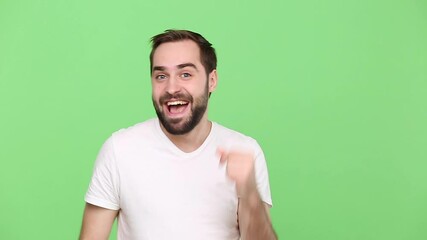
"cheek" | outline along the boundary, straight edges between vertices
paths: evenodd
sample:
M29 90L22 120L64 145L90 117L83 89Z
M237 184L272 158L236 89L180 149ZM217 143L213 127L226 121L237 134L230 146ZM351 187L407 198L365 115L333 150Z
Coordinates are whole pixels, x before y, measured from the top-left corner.
M153 85L152 86L152 97L157 100L158 100L158 99L161 95L161 88L159 86Z
M202 81L204 82L200 82L196 85L190 86L187 88L189 91L190 92L197 96L200 96L204 94L209 88L208 82Z

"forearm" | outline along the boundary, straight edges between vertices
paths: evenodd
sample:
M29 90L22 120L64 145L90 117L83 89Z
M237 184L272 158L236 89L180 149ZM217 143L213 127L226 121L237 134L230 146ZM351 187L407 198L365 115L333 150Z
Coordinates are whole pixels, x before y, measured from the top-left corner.
M227 176L236 183L236 192L239 199L238 214L239 228L242 240L276 240L277 236L273 230L269 214L269 210L262 201L258 192L257 187L254 168L255 168L254 160L254 156L252 152L235 150L233 151L224 151L219 148L220 163L227 163Z
M240 232L243 240L257 240L261 239L266 240L276 240L277 236L274 231L271 222L269 215L266 208L266 204L262 201L257 191L256 190L243 198L239 198L239 222Z

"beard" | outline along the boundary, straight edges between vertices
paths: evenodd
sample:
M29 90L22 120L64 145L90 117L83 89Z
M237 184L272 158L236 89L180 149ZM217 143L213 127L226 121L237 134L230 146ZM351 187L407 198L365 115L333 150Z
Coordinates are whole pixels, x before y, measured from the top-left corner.
M175 135L182 135L188 133L196 127L199 123L203 116L206 111L208 103L209 95L208 88L208 84L207 84L204 92L201 96L194 98L188 93L181 93L172 94L166 93L159 98L159 103L157 103L153 97L152 100L157 116L161 123L168 133ZM190 115L182 119L169 119L163 111L162 105L164 107L165 102L172 98L187 101L191 104Z

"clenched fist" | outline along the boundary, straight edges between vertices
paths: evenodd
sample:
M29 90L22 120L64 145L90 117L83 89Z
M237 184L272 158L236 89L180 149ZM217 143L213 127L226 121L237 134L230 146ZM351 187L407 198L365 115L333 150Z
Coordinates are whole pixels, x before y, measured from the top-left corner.
M225 150L218 148L217 152L220 157L220 164L226 164L226 170L228 177L236 183L236 188L239 199L240 198L248 197L247 196L254 191L257 191L256 186L254 163L255 160L253 152L245 150Z

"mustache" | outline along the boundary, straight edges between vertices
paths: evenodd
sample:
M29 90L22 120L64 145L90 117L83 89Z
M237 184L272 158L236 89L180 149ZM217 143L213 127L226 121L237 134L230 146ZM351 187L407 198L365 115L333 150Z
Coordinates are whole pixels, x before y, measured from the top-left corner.
M166 92L166 93L161 96L159 100L160 103L163 104L167 101L172 100L170 99L182 100L186 101L191 102L193 101L193 97L191 95L184 93L181 92L172 94Z

